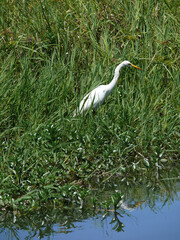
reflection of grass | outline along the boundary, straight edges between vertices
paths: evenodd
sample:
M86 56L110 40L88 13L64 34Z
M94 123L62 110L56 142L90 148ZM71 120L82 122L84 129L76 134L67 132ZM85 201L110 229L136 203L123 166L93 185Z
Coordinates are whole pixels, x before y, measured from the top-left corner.
M136 1L132 3L128 1L118 5L113 2L83 1L16 1L10 4L3 0L1 4L1 42L0 60L1 64L0 79L0 126L1 156L0 167L1 195L0 204L5 206L34 208L51 199L59 204L59 196L63 202L74 199L82 204L83 199L87 194L86 179L90 179L97 174L105 173L114 174L120 171L127 172L133 171L141 173L147 171L147 167L155 166L159 169L167 164L178 159L179 115L179 67L178 36L179 24L177 18L177 8L168 1L162 3L161 7L151 1ZM143 68L142 72L128 69L121 71L121 82L95 116L91 112L85 117L72 118L72 114L80 99L87 91L101 83L106 83L111 80L115 66L124 59L129 60Z
M24 214L19 214L19 211L0 211L0 217L1 225L0 232L7 231L7 228L11 233L11 235L18 236L19 231L25 230L30 239L30 236L36 236L36 238L45 236L49 236L57 232L57 226L60 233L68 233L74 231L77 226L78 221L78 229L89 220L95 222L97 227L100 226L108 230L107 223L111 225L110 229L117 231L117 232L126 231L127 225L125 229L126 216L134 218L137 213L133 212L136 208L141 208L143 212L145 207L147 207L158 214L165 206L173 204L174 199L179 200L177 196L178 189L176 179L164 182L164 180L158 180L153 177L153 173L152 172L142 179L141 177L132 179L128 178L124 181L118 178L117 177L100 184L100 188L96 190L87 198L85 203L82 208L79 207L78 202L70 202L65 205L62 204L56 208L50 204L37 209L32 209ZM161 172L161 177L173 176L175 174L173 168L168 171Z

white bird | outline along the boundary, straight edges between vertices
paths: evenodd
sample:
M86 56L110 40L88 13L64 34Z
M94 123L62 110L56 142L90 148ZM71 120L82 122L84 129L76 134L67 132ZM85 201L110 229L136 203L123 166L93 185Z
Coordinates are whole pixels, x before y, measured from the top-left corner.
M116 67L114 76L112 80L109 84L105 85L101 85L96 88L87 94L81 101L79 106L74 112L73 116L75 116L82 113L86 111L90 108L98 108L104 101L107 97L112 91L116 85L117 82L119 77L121 68L125 66L128 66L133 67L138 69L142 69L138 67L126 60L127 61L124 61Z

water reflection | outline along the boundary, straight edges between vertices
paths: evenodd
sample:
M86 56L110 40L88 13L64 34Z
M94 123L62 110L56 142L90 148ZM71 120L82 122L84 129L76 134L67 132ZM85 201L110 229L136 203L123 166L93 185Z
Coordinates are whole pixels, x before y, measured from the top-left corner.
M0 211L0 238L6 236L6 239L21 239L22 233L24 231L27 239L35 239L39 238L42 239L48 236L52 236L54 234L69 234L70 232L75 231L81 227L81 223L88 219L99 219L103 223L106 219L110 220L111 229L118 232L123 232L125 228L124 217L127 216L131 217L134 210L138 208L142 209L142 210L148 206L152 211L158 213L166 204L171 205L176 200L180 200L178 194L180 191L180 180L178 174L170 174L171 170L165 172L165 174L160 174L158 178L153 176L151 172L145 176L128 176L121 178L117 176L109 179L105 181L101 179L94 179L91 183L91 187L95 188L93 195L85 201L83 208L79 208L76 204L70 207L66 206L56 207L50 206L41 208L22 215L16 211L12 212Z

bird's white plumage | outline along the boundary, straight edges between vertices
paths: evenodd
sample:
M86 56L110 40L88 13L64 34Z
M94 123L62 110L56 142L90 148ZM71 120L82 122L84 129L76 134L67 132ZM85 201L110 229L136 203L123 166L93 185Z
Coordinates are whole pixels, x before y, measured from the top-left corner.
M106 98L111 92L115 86L117 82L119 77L120 69L125 66L131 66L140 69L140 68L132 64L128 61L124 61L116 67L114 76L112 80L109 84L105 85L101 85L96 88L87 94L81 101L79 106L74 112L74 116L77 116L75 115L80 114L86 111L90 108L97 108L103 103Z
M84 97L80 103L79 107L80 113L85 111L89 109L90 107L95 108L99 107L104 101L108 94L108 88L106 91L107 86L105 85L101 85L99 86L95 89L93 90Z

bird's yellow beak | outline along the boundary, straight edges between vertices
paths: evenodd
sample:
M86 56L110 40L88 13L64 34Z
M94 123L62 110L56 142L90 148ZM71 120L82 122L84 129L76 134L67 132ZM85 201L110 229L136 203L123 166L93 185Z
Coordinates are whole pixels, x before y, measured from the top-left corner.
M132 67L142 70L141 68L132 64L131 65Z

